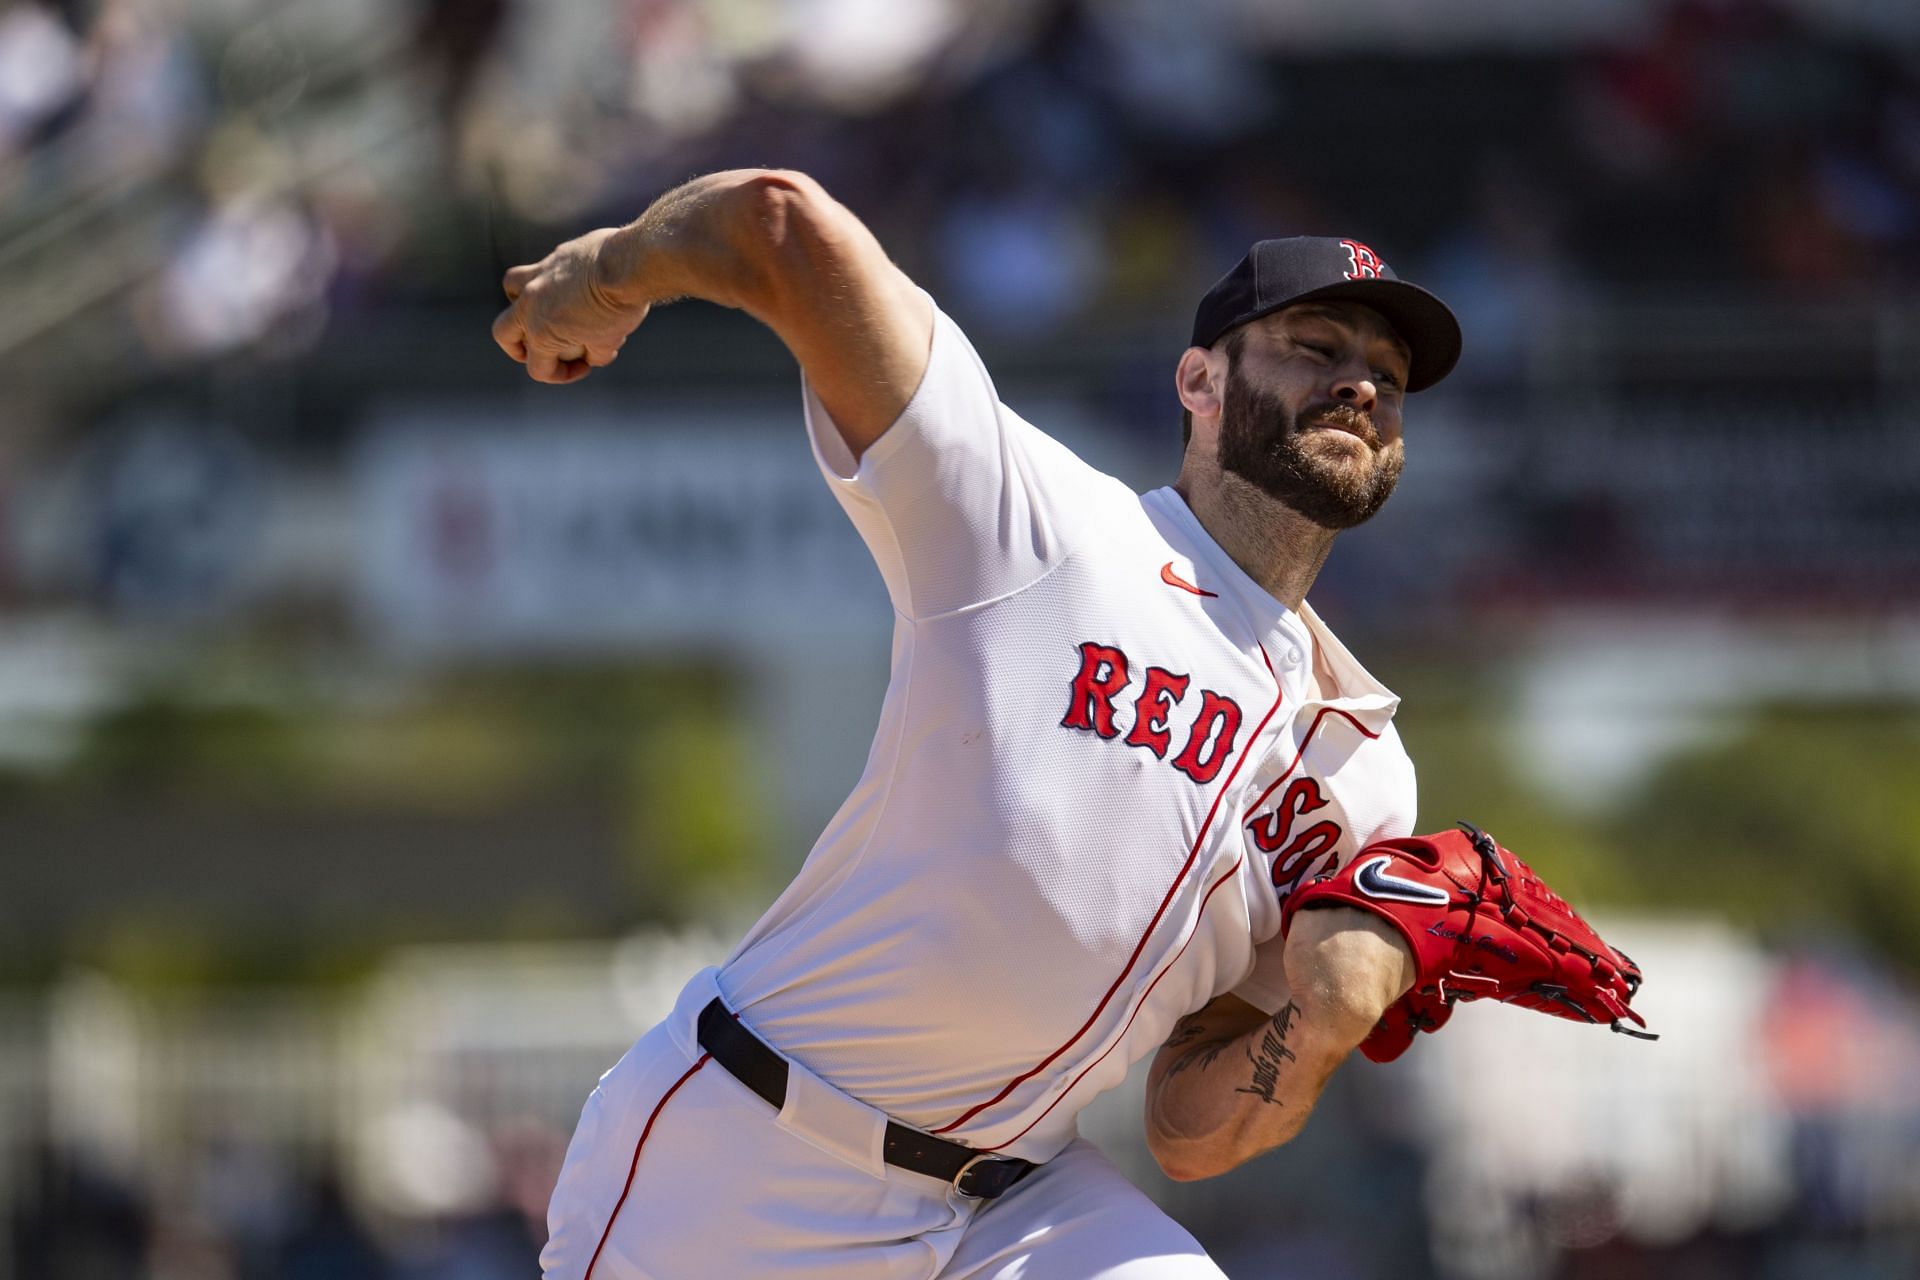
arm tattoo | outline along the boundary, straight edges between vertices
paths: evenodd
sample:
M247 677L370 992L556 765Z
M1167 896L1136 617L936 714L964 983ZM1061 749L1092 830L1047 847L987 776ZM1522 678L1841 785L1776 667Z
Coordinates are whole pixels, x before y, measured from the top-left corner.
M1167 1042L1167 1047L1176 1048L1190 1046L1168 1065L1164 1078L1170 1079L1197 1064L1204 1068L1211 1066L1231 1043L1234 1037L1214 1035L1211 1039L1205 1038L1214 1033L1198 1016L1191 1016L1180 1023Z
M1256 1048L1248 1049L1248 1057L1253 1066L1250 1085L1239 1087L1236 1091L1255 1095L1265 1102L1277 1105L1285 1105L1276 1096L1281 1065L1297 1058L1285 1042L1299 1008L1290 1000L1273 1018L1264 1031Z
M1164 1045L1169 1048L1176 1048L1189 1044L1205 1035L1207 1030L1203 1022L1197 1017L1190 1016L1179 1023Z

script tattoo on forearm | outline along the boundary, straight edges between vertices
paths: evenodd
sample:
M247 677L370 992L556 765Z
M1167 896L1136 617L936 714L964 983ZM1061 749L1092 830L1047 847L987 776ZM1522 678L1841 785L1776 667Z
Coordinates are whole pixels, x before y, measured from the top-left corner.
M1285 1042L1299 1008L1290 1000L1272 1019L1264 1030L1256 1046L1246 1051L1252 1066L1251 1084L1237 1088L1237 1092L1253 1094L1266 1103L1285 1105L1276 1095L1281 1065L1297 1058Z

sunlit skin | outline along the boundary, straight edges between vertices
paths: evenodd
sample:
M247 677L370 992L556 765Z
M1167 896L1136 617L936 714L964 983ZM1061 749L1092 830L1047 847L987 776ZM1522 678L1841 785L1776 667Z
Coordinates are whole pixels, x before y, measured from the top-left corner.
M1188 348L1176 368L1176 389L1194 424L1176 488L1209 532L1244 570L1290 607L1298 609L1339 531L1284 501L1233 464L1231 444L1236 433L1263 451L1290 445L1305 475L1336 495L1391 487L1404 460L1402 408L1409 363L1408 347L1379 313L1359 303L1302 303L1250 322L1209 348Z

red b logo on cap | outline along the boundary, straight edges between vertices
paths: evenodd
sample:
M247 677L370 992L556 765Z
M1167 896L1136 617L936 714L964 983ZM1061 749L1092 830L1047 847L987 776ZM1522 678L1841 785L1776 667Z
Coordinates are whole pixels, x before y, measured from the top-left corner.
M1387 267L1370 248L1358 242L1350 240L1339 241L1349 254L1351 270L1345 274L1345 278L1351 280L1380 278Z

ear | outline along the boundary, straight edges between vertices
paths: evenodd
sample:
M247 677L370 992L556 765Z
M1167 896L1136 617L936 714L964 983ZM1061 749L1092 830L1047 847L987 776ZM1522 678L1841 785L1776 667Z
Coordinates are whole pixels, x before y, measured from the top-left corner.
M1182 355L1176 369L1176 392L1184 408L1196 418L1217 418L1221 411L1225 388L1225 359L1204 348L1190 347Z

